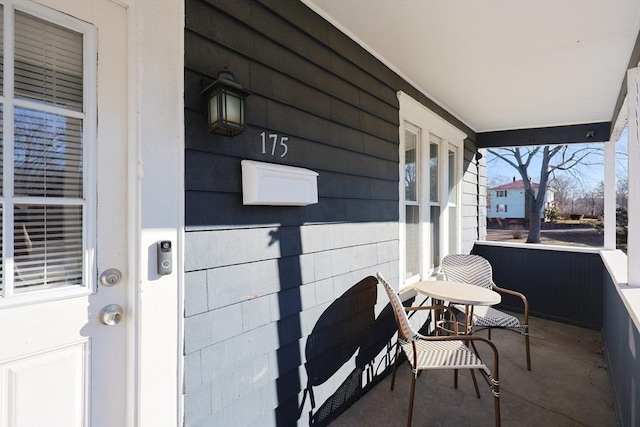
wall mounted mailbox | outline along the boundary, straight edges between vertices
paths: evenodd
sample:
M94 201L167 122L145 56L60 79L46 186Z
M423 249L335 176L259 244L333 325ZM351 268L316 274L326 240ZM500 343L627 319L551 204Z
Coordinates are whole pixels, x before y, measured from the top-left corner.
M302 168L247 160L241 160L242 171L243 205L303 206L318 203L317 182L318 172Z

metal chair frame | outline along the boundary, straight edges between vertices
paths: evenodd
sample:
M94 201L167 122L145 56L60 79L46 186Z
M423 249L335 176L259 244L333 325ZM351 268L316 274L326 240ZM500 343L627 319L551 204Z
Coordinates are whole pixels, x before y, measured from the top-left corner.
M404 307L396 292L379 272L377 278L384 288L389 298L398 327L398 338L396 346L396 355L393 367L391 390L394 391L395 377L400 351L404 351L413 373L412 378L407 419L407 427L411 426L412 420L416 380L422 371L432 369L454 369L454 388L457 388L457 369L470 369L472 376L477 397L481 398L475 376L474 369L478 369L489 386L494 397L495 426L500 427L499 355L495 345L485 338L471 335L457 336L457 322L453 322L455 336L425 336L415 331L408 319L407 311L428 310L448 312L455 317L452 308L441 305L410 307ZM474 345L479 342L486 344L493 353L493 369L491 370L481 360Z
M493 281L492 267L488 260L478 255L466 254L455 254L448 255L443 258L441 267L446 279L472 284L484 287L503 294L515 296L521 300L523 304L523 323L515 317L495 309L491 309L493 313L510 324L517 324L517 326L489 325L476 325L479 319L483 319L476 313L471 321L472 331L488 330L488 339L491 340L491 329L498 329L509 330L523 335L525 339L526 360L527 370L531 370L530 344L529 331L529 304L525 295L519 292L497 286Z

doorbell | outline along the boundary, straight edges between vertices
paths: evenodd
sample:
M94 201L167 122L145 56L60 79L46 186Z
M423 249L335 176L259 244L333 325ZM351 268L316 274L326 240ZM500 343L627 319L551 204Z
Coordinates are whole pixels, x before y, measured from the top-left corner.
M172 273L172 256L171 241L164 240L157 242L157 273L160 275L167 275Z

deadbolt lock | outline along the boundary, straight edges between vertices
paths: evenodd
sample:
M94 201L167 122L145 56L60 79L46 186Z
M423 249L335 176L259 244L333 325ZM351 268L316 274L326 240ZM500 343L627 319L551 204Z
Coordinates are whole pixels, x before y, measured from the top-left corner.
M116 285L122 280L122 273L118 269L112 268L104 271L100 276L100 283L104 286L110 287Z

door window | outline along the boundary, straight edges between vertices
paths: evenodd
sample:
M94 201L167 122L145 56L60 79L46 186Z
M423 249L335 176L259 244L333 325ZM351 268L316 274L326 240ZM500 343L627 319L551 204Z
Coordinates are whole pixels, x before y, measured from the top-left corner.
M0 57L7 72L0 75L0 134L2 141L0 148L0 211L2 251L0 262L0 304L22 297L40 298L36 295L59 296L61 292L86 292L91 286L92 257L88 248L93 246L87 231L89 218L92 214L92 191L88 191L88 162L93 151L87 141L93 140L95 116L87 106L90 93L85 62L87 55L91 56L86 38L91 27L79 22L75 23L59 15L39 16L28 7L28 3L8 2L0 9L3 40Z

